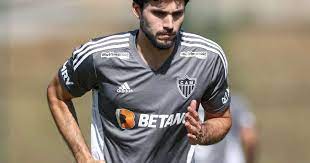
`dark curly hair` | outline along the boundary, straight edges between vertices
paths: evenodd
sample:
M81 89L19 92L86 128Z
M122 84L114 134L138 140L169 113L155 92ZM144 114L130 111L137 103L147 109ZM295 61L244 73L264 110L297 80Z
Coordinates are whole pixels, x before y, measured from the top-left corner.
M143 7L145 3L149 2L150 1L152 0L133 0L133 2L138 4L139 6ZM188 0L183 0L185 1L185 5L190 1ZM153 0L155 1L157 0Z

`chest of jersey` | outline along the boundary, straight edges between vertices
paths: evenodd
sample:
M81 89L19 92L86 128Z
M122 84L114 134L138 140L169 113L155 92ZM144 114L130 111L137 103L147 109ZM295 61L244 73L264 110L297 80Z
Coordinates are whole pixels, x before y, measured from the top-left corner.
M174 56L168 63L165 62L162 67L155 71L137 61L134 57L127 60L119 60L121 59L110 60L103 65L101 73L105 78L102 80L100 88L102 95L115 106L110 109L127 108L136 113L159 114L157 115L185 112L188 105L189 105L190 101L194 99L199 100L210 83L210 75L205 71L207 66L203 60L187 58L182 58L178 56Z

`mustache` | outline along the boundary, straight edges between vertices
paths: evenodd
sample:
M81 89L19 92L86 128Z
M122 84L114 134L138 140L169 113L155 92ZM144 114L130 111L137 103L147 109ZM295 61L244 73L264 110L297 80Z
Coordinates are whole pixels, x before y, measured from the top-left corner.
M167 35L172 36L177 34L177 32L171 31L172 32L168 31L160 31L156 34L159 35Z

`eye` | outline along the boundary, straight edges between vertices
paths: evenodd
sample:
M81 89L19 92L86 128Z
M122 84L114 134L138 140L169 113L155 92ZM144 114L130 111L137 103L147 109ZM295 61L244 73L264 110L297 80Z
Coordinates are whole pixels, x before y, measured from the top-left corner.
M166 12L160 11L153 11L153 14L158 17L162 18L166 16L168 14Z
M176 12L175 12L171 15L175 18L178 18L182 16L184 13L183 11L178 11Z

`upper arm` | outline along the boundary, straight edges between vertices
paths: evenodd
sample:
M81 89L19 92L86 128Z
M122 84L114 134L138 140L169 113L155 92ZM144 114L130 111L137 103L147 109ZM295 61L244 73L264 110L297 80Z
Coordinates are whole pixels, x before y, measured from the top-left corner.
M93 56L87 53L82 49L78 49L74 51L72 56L59 68L58 73L53 79L49 85L48 90L49 93L54 93L60 99L71 99L75 97L80 97L88 91L96 87L97 83L98 83L97 76L94 63Z
M231 114L230 109L229 107L225 109L225 111L217 113L212 113L205 111L204 110L205 116L204 117L205 120L215 118L227 118L231 119Z
M60 83L58 75L55 75L49 84L47 90L47 95L49 100L53 100L55 97L58 101L59 100L65 101L70 100L73 98L74 98Z
M79 97L86 93L88 91L96 87L97 83L98 83L97 76L94 64L93 55L89 55L87 54L82 51L80 52L75 54L66 61L59 70L58 72L58 76L59 82L65 90L75 97Z
M211 117L214 116L230 115L230 110L229 110L231 98L227 79L227 67L223 62L220 57L216 57L214 61L212 69L213 70L212 77L211 81L206 90L201 100L201 103L204 109Z

